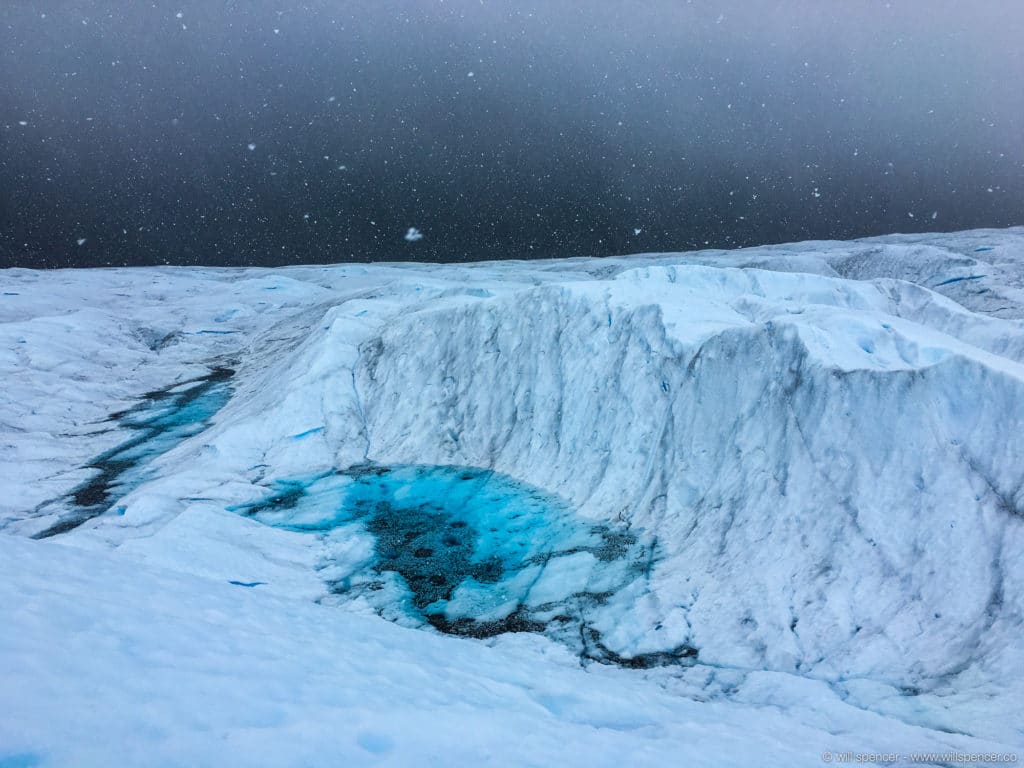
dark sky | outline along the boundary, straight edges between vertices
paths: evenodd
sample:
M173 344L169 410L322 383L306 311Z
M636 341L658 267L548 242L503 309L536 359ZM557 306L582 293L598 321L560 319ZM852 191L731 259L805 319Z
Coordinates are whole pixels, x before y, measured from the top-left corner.
M692 0L497 1L491 0L4 0L0 5L0 267L129 264L278 264L363 260L463 260L607 254L1020 224L1024 221L1024 4L1015 0ZM406 241L410 226L422 231L422 240Z

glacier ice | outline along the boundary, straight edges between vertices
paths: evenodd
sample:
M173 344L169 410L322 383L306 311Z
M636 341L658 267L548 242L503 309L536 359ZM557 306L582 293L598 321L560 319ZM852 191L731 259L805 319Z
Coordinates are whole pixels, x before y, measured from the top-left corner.
M85 482L71 489L68 495L50 506L57 509L58 519L34 534L34 538L45 538L67 532L110 509L114 499L127 494L145 480L145 463L147 458L161 455L183 440L203 430L212 416L226 403L230 396L229 380L234 371L219 366L208 374L169 389L147 393L140 404L122 412L111 414L111 419L133 435L122 443L90 460L85 467L97 472ZM61 503L72 508L70 513L60 516Z
M410 616L448 633L481 638L516 631L542 632L569 645L584 659L640 667L678 662L693 657L694 649L684 646L638 655L608 647L598 627L614 626L622 619L625 605L648 588L644 582L655 557L653 545L642 543L626 529L579 520L561 500L489 470L465 467L363 465L318 477L276 480L272 495L255 504L234 509L261 522L293 531L352 537L372 536L375 556L369 561L330 560L320 563L332 594L373 604L381 614L400 620Z
M820 765L820 751L853 742L876 750L913 744L926 751L1024 748L1024 461L1024 228L677 254L464 265L381 264L263 270L163 269L0 273L0 357L7 396L0 401L0 469L9 480L0 504L5 596L0 652L20 666L0 699L16 716L0 733L16 755L46 751L81 764L82 748L34 728L41 711L68 723L95 689L93 674L172 657L194 678L165 715L211 755L212 746L186 716L194 706L227 729L248 727L241 709L215 713L201 703L203 686L221 674L195 649L221 635L216 664L249 658L270 688L239 687L286 703L260 721L265 734L285 734L288 711L337 711L337 694L314 683L303 702L273 687L277 672L304 680L293 654L321 643L332 655L367 654L354 711L369 721L421 683L437 693L433 705L474 704L439 716L439 733L462 731L474 706L500 708L510 719L459 754L477 760L498 747L529 762L515 734L552 734L534 718L541 711L599 765L641 754L649 765L684 753L709 764ZM471 574L481 550L452 545L464 589L416 595L401 573L416 574L399 546L392 571L378 565L390 545L380 517L345 506L356 500L423 512L416 487L459 496L449 481L460 471L536 490L544 502L536 518L566 552L536 584L536 605L513 581L525 568L504 568L517 599L498 604ZM70 494L97 479L89 464L134 437L132 426L108 416L133 408L143 393L183 385L231 362L231 396L174 441L146 454L100 515L45 543L23 540L74 513ZM623 531L627 551L651 554L641 576L617 571L612 600L578 614L573 627L592 627L610 659L664 659L678 649L693 649L676 664L639 671L578 664L581 649L541 617L544 633L495 634L482 642L416 629L432 614L453 622L524 604L536 615L579 587L603 532ZM359 761L365 744L419 747L436 743L409 719L404 736L381 719L341 743L319 729L313 739ZM94 650L50 670L36 661L49 636L88 639ZM184 658L142 624L157 584L167 633L197 638ZM169 741L93 721L91 730L143 749ZM273 627L276 660L258 656L250 627ZM109 695L121 710L148 699L153 692L128 686ZM434 537L457 513L423 517L417 536ZM390 468L401 483L373 489L370 468ZM64 703L45 705L35 691L60 684ZM514 707L505 710L486 694L507 685ZM732 758L703 750L738 740ZM701 736L668 723L678 717L700 725ZM47 612L22 607L17 594L30 594ZM778 734L799 735L806 748L794 750Z

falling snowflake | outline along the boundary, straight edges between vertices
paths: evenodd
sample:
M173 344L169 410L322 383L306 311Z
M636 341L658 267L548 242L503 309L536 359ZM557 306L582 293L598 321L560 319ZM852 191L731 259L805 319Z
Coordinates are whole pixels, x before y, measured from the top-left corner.
M424 235L418 229L414 227L410 227L404 236L404 239L408 242L415 242L423 239Z

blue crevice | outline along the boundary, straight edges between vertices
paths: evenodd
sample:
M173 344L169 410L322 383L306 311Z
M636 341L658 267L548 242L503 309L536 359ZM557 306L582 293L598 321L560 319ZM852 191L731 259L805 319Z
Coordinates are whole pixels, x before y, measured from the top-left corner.
M951 278L937 284L935 287L939 287L963 281L969 281L981 279L988 275L972 275L961 277Z

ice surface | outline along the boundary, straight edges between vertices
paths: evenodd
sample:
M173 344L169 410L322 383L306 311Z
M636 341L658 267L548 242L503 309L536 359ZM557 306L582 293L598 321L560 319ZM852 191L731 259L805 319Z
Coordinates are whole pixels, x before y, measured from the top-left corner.
M448 633L482 638L512 631L541 631L566 643L584 659L620 663L638 667L675 662L693 657L693 650L684 646L650 656L607 647L596 625L614 625L625 612L624 605L641 591L655 555L652 544L642 544L629 531L578 519L563 501L492 471L468 467L362 466L316 478L278 480L270 498L235 510L260 521L286 530L357 537L371 535L376 556L365 562L326 560L319 567L327 576L332 593L375 606L381 614L399 618L412 617Z
M0 759L97 766L116 759L134 764L454 764L476 761L547 765L558 753L596 764L819 765L822 750L1024 750L1024 230L1018 228L682 254L467 265L354 265L256 270L162 269L0 273L0 408L2 673ZM105 485L102 514L45 542L26 538L75 513L75 491L97 480L96 457L114 456L148 427L130 420L168 417L145 392L183 392L218 366L232 367L231 397L200 413L169 441L126 451L137 467ZM543 625L543 633L506 632L482 640L448 636L424 625L517 614ZM570 615L572 626L594 631L604 650L553 630L570 593L606 599ZM602 561L599 543L612 531L650 557L641 577L632 578L632 556ZM579 662L586 655L674 662L641 670ZM439 553L450 524L462 520L475 534ZM518 533L510 516L528 487L534 493ZM501 478L490 501L472 489L480 477ZM392 468L395 480L376 487L368 467ZM393 537L414 534L411 553ZM522 539L526 555L501 549ZM530 559L548 551L544 569Z
M73 506L72 512L52 522L35 534L33 538L45 538L67 532L110 509L112 500L125 495L146 480L146 460L165 453L185 439L202 431L215 413L226 403L230 396L228 381L233 372L226 368L218 368L209 374L169 390L148 393L142 403L126 411L111 415L111 419L134 434L129 439L89 461L85 466L98 473L70 491L68 497L48 506L59 510L63 504ZM45 505L34 515L33 524L45 523L50 519Z
M206 766L469 765L634 765L819 766L825 750L871 750L887 744L906 750L975 752L1009 748L998 742L913 727L845 703L823 683L785 675L752 676L728 699L700 701L676 689L661 669L643 673L595 664L584 670L558 646L518 634L488 646L476 641L436 635L328 607L141 563L129 556L65 546L78 532L41 542L0 535L0 559L6 572L0 588L3 717L0 721L0 761L22 759L38 766Z

